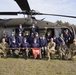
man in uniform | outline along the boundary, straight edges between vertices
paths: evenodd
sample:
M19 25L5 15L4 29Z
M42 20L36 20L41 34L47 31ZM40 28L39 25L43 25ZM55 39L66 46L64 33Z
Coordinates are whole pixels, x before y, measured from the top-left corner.
M15 33L13 31L10 37L9 35L9 41L8 39L9 45L11 45L11 44L15 38Z
M61 44L60 43L59 51L59 55L61 59L68 59L68 48L63 40Z
M49 31L46 35L47 42L50 42L50 40L52 37L51 33Z
M21 46L23 48L22 51L23 57L27 59L28 57L29 47L30 47L29 43L28 43L26 38L24 38L24 41Z
M36 38L38 45L40 42L40 38L38 32L36 32L35 36L35 40Z
M74 39L72 44L70 45L71 55L71 56L72 61L76 53L76 39Z
M36 59L38 55L41 59L42 55L41 57L41 51L39 45L40 44L38 44L36 39L34 39L34 43L32 45L32 49L35 60Z
M8 37L6 33L3 33L2 39L3 38L5 38L5 40L8 44Z
M16 39L18 45L19 45L20 47L23 42L23 37L21 32L19 32L19 34Z
M16 42L16 39L14 39L10 46L11 50L10 51L12 57L19 57L19 48L18 50L19 46Z
M36 39L34 39L34 43L32 43L32 48L39 48L39 44L38 44Z
M50 58L53 58L53 56L55 53L55 47L56 45L54 41L53 42L53 38L51 38L51 40L48 44L48 60L49 62ZM50 55L51 53L51 57Z
M34 42L34 37L35 39L34 33L31 33L31 35L29 39L29 43L31 47Z
M23 33L24 29L21 24L20 24L18 28L16 28L16 32L18 35L19 32Z
M0 44L0 53L2 53L4 57L7 57L7 53L9 51L5 48L7 48L10 46L6 43L8 42L5 42L5 38L2 38L2 42Z
M41 39L40 40L41 52L42 57L45 57L46 55L47 43L47 41L44 35L43 35Z
M69 47L72 37L72 36L69 32L67 29L63 35L64 36L64 40L67 46Z
M30 43L30 37L28 32L26 32L26 35L25 33L24 38L26 38L28 43Z
M34 25L36 24L33 24L30 30L30 34L33 33L34 33L35 36L36 32L38 32L38 28Z

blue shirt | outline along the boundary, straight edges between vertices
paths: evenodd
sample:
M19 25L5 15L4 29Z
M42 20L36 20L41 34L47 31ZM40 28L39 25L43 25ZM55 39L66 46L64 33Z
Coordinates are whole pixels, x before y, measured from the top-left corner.
M24 43L20 46L23 48L29 48L30 46L28 42Z
M47 46L47 40L45 39L40 39L40 46L43 47Z
M8 42L10 45L12 43L15 38L15 36L10 36Z
M16 41L17 39L17 43L21 43L22 45L23 41L23 36L17 36Z
M32 46L32 48L39 48L39 44L37 43L33 43Z

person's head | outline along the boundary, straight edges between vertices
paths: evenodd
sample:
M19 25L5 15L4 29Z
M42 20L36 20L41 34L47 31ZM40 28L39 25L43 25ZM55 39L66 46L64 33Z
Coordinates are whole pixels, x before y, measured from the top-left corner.
M63 37L63 34L60 34L60 37Z
M22 36L21 32L19 32L19 36Z
M16 39L14 37L13 42L14 43L16 43Z
M13 31L11 35L14 36L14 32Z
M20 23L19 28L22 28L22 25Z
M7 36L5 32L3 35L3 37L6 37Z
M27 31L26 34L27 35L29 35Z
M53 42L53 38L51 38L50 41Z
M36 41L38 40L34 39L34 43L38 42Z
M47 35L50 36L50 32L48 32Z
M38 32L36 32L36 36L38 36Z
M57 38L56 35L52 38L55 39Z
M76 39L74 39L73 42L76 46Z
M5 38L2 38L2 42L4 43L5 42Z
M45 35L44 36L43 34L42 39L45 39Z
M24 37L24 43L28 42L27 41L26 37L25 39Z
M65 32L67 35L68 31L67 28Z
M35 28L35 25L33 23L32 28Z
M34 33L31 33L31 36L34 36Z

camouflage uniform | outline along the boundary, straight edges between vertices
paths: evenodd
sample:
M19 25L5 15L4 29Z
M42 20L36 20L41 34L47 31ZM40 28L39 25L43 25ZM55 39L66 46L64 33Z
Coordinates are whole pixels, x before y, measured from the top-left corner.
M71 59L73 59L73 58L76 53L76 45L75 44L71 44L70 46L71 54Z
M55 46L56 46L55 42L49 42L48 45L48 56L49 60L51 60L49 59L53 57L52 56L53 55L55 54ZM50 53L51 55L51 57L50 57Z
M7 55L8 50L6 48L10 47L9 46L7 43L3 44L5 43L0 43L0 53L2 53L5 58Z
M68 55L67 57L68 52L68 48L65 44L63 45L61 44L59 48L59 55L61 59L68 59Z

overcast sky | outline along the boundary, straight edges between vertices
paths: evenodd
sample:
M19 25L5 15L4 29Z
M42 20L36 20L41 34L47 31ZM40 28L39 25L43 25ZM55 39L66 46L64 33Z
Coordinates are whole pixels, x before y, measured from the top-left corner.
M59 14L68 15L76 16L76 0L28 0L30 7L30 8L35 10L39 12L48 13L53 14L51 13L55 14ZM21 10L17 4L14 0L0 0L0 11L21 11ZM62 20L64 22L68 22L72 24L75 24L76 26L76 19L68 18L55 17L51 16L36 16L36 18L40 19L45 18L45 20L53 22L56 22L58 20ZM11 16L1 16L0 14L0 18L4 19L9 18L14 18L17 17L15 18L23 17L23 15Z

